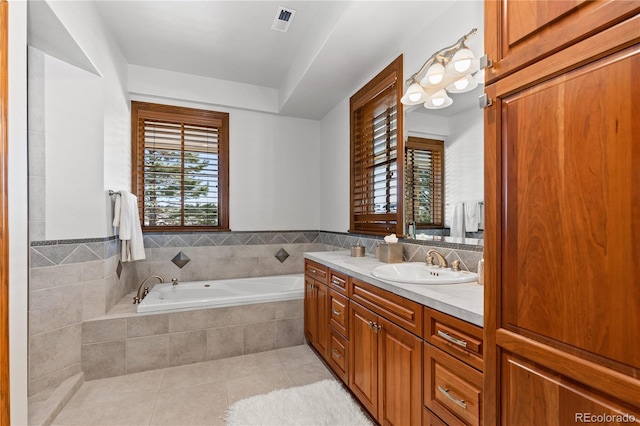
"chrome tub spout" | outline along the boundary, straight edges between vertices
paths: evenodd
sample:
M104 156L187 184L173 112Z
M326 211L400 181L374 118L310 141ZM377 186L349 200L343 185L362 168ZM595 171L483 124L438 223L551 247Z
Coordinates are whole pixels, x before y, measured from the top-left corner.
M134 298L133 304L139 304L149 292L149 287L144 285L150 280L153 279L158 279L160 283L164 283L164 278L160 276L156 275L148 277L144 280L143 280L139 287L137 291L137 295ZM144 286L144 291L143 289Z

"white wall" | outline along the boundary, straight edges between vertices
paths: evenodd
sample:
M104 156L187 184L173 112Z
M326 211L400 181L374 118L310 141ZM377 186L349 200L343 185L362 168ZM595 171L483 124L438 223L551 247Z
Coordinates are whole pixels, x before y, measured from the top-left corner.
M370 76L363 76L362 80L339 105L345 106L339 114L335 108L321 120L321 170L324 172L340 166L340 170L328 179L323 176L320 203L322 210L320 229L344 232L349 220L348 189L349 185L349 125L348 108L350 96L354 93L393 60L398 54L403 53L405 79L418 70L429 56L439 49L452 44L473 28L478 28L478 32L468 43L469 47L478 54L484 51L483 41L484 33L483 27L484 11L482 1L468 1L460 0L452 5L439 19L424 28L423 32L405 45L394 57L382 58L378 68L371 71ZM482 149L482 126L482 113L475 120L470 118L468 123L458 119L454 125L451 118L448 126L438 124L431 122L421 127L419 133L424 137L442 135L449 126L448 137L444 139L457 149L471 143L471 134L478 134L479 149ZM462 129L468 126L471 130L468 136ZM470 165L471 161L464 161L461 166ZM346 203L344 194L345 187L347 192ZM332 206L330 213L325 206ZM456 142L458 138L462 138L462 142ZM471 176L477 176L475 170ZM446 151L445 156L451 156ZM481 162L478 169L482 169Z
M46 194L46 240L87 238L105 236L106 213L104 207L103 175L104 161L103 149L104 145L104 118L102 84L103 78L44 54L44 106L46 142L45 146Z
M483 115L477 109L473 108L451 118L451 134L445 141L445 199L449 207L454 203L484 199L484 143L484 133ZM451 211L447 207L447 212Z
M345 99L330 111L323 119L320 124L320 136L321 144L319 161L321 165L320 170L320 184L319 197L320 219L319 229L327 231L347 232L350 224L349 211L350 148L349 143L349 100Z
M228 91L224 89L219 97L215 91L194 90L196 83L207 86L210 79L202 77L142 67L131 66L129 77L129 89L134 100L200 108L230 113L230 226L233 231L256 230L294 230L317 229L319 225L318 195L319 157L319 127L319 121L280 116L259 111L229 107L226 103ZM261 93L246 92L246 97L237 99L236 103L253 108L261 98ZM210 83L216 85L223 84L219 79Z
M8 146L8 175L9 187L8 196L9 246L9 330L10 387L11 421L14 425L28 425L27 393L28 325L27 303L28 299L28 223L27 138L27 2L13 1L9 5L8 69L9 77Z
M100 130L84 128L91 134L93 149L80 154L89 154L91 161L98 156L102 157L101 167L95 167L88 179L91 183L88 196L91 200L87 203L80 197L63 212L59 209L46 218L56 225L46 224L47 239L92 238L113 235L112 220L112 200L105 194L108 189L129 189L131 184L130 164L131 160L130 147L130 115L126 82L127 75L126 62L116 41L104 26L94 4L86 2L48 1L50 8L73 40L99 72L99 90L84 79L82 85L92 85L91 92L81 97L68 98L60 103L59 108L73 110L75 101L94 106L93 101L100 98L101 122ZM71 232L67 226L65 216L71 210L84 218L80 223L82 228ZM54 194L47 194L47 211L50 207L49 201L54 199ZM100 138L100 147L93 144L93 138ZM45 116L45 123L49 125L50 120ZM50 135L46 135L47 145ZM65 124L59 123L59 128ZM82 156L78 155L81 162ZM72 126L72 122L66 124Z

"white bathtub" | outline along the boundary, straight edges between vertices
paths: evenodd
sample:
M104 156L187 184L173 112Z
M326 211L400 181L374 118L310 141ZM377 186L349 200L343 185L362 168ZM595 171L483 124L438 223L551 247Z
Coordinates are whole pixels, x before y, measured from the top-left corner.
M169 283L155 285L149 293L136 308L139 313L189 309L207 307L221 307L286 300L302 299L304 295L304 274L299 274L233 279L205 281L181 282L175 286Z

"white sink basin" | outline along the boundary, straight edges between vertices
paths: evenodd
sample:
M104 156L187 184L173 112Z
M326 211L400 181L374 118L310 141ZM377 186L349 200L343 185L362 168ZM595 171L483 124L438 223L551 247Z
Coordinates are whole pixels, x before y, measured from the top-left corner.
M390 281L403 283L432 285L433 284L456 284L477 281L477 274L465 271L453 271L449 268L441 268L438 266L428 266L422 262L408 262L406 263L388 264L376 267L371 273L374 277Z

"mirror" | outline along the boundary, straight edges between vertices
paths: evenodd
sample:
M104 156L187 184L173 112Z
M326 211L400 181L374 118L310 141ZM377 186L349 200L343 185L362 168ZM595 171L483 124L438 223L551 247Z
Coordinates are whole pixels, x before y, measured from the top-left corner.
M470 92L450 95L454 103L445 109L431 110L419 105L405 108L405 141L408 137L440 140L444 140L444 228L419 228L414 230L413 235L425 234L443 237L442 241L470 244L482 244L483 233L482 229L484 188L483 135L484 130L483 111L478 105L478 97L483 93L484 85L480 85ZM482 209L477 213L480 224L478 232L465 232L464 209L463 203L473 209L477 208ZM474 229L474 216L468 223L470 229Z

